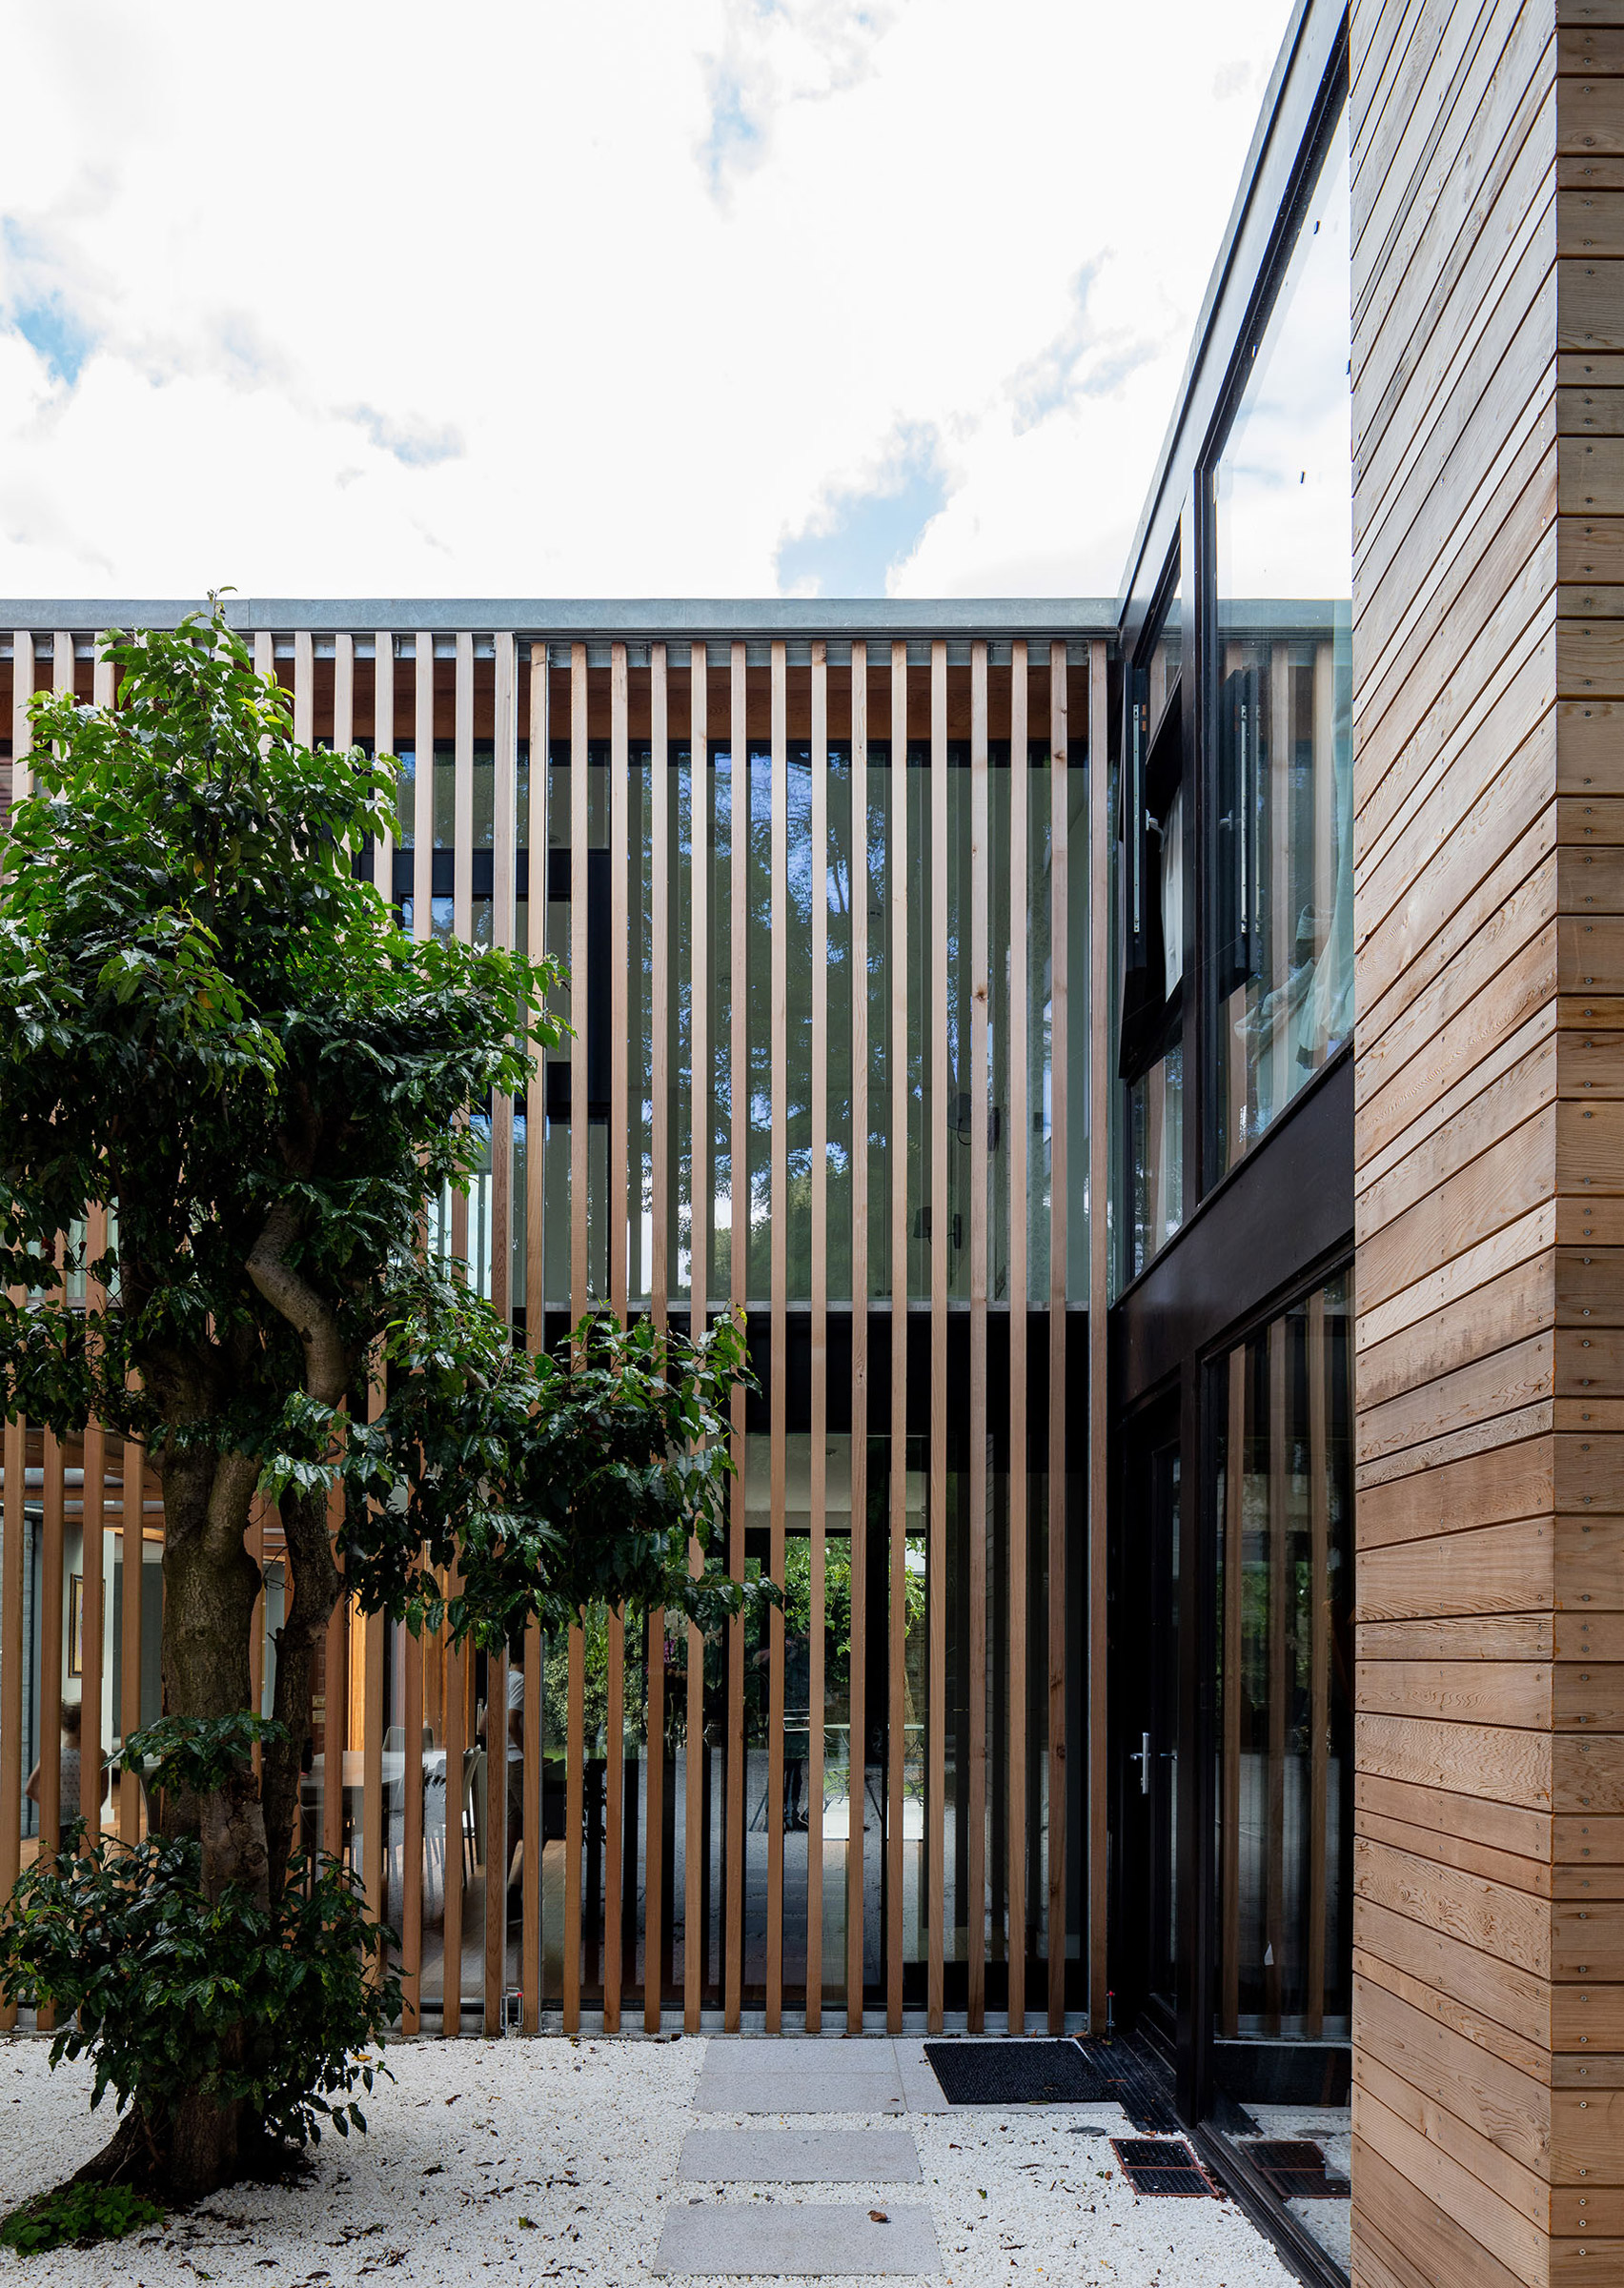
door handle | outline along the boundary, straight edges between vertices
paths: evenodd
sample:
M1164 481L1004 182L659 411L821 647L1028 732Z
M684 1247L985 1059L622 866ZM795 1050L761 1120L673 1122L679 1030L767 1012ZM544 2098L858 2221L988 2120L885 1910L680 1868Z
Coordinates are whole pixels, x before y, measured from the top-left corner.
M1150 1734L1147 1730L1142 1733L1142 1746L1138 1751L1130 1751L1128 1760L1138 1764L1140 1768L1140 1793L1147 1796L1150 1791L1149 1763L1151 1759Z

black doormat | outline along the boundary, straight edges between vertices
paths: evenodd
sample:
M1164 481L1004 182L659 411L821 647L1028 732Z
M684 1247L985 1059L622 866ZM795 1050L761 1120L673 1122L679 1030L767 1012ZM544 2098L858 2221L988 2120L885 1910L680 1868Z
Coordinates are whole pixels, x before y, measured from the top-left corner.
M1097 2101L1115 2096L1074 2041L1069 2039L926 2041L924 2052L946 2098L955 2105L1069 2104Z
M1349 2180L1329 2175L1322 2148L1311 2140L1259 2139L1243 2141L1239 2146L1278 2198L1347 2198L1350 2194Z
M1213 2188L1188 2144L1181 2138L1114 2138L1109 2141L1135 2194L1181 2197L1211 2197Z

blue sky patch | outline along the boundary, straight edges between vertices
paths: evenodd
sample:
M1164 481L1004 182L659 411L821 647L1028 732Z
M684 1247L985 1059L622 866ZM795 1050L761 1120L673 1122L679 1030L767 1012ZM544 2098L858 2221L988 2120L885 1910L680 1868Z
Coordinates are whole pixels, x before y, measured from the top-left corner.
M940 460L940 441L934 429L909 430L876 485L830 495L826 507L799 533L783 540L777 554L776 570L780 593L809 593L827 597L883 597L888 573L911 555L925 528L947 503L946 476Z

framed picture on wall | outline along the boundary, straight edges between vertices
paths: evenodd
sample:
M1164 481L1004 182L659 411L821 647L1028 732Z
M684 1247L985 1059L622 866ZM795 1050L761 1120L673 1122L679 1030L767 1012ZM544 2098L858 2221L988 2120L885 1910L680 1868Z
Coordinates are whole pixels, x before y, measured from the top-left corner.
M67 1670L69 1677L81 1677L83 1673L84 1631L84 1580L82 1574L71 1574L70 1579L68 1654Z

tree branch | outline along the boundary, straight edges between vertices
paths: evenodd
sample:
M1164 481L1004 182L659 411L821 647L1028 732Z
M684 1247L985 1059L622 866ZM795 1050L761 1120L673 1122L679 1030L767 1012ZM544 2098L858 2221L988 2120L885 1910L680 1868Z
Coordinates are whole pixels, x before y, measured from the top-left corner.
M340 1331L336 1313L288 1261L288 1252L299 1234L299 1216L291 1203L279 1202L271 1211L244 1267L257 1291L293 1327L305 1350L306 1387L311 1396L333 1407L346 1396L350 1376L350 1358Z

